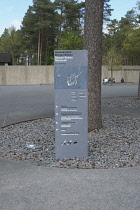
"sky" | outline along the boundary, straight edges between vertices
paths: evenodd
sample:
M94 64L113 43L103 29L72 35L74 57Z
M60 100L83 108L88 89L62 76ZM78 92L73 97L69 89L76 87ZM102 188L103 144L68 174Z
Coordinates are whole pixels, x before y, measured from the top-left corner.
M30 6L32 6L32 0L0 0L0 9L1 7L0 14L0 37L4 31L5 28L9 29L12 25L13 26L17 29L20 29L20 26L24 16ZM131 10L132 8L136 6L136 2L139 0L110 0L109 4L110 4L112 9L114 9L113 13L112 11L112 15L111 19L115 19L120 20L122 16L123 17L124 17L127 11ZM81 0L79 0L80 3Z

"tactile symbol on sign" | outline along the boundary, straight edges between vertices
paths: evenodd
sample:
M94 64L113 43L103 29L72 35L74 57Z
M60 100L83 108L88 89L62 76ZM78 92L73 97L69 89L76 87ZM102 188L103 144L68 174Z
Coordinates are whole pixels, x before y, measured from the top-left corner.
M74 74L70 74L72 75L69 77L64 76L60 74L56 75L59 77L63 77L67 79L67 85L70 86L77 85L77 83L78 77L84 72L80 72L77 76L74 72Z
M71 140L67 142L65 139L63 143L62 144L62 145L66 145L77 144L77 141L73 141Z

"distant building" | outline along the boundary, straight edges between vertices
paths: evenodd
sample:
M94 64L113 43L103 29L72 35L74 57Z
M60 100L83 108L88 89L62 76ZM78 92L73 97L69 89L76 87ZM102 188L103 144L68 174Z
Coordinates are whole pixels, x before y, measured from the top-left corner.
M11 53L0 53L0 66L11 65L12 65L12 58Z

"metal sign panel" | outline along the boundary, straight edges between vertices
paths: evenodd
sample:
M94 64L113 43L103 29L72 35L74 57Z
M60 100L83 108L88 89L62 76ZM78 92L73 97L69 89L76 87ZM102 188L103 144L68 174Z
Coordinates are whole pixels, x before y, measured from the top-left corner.
M57 50L54 52L55 62L54 74L55 80L55 121L56 125L55 138L56 159L60 159L78 157L86 157L88 154L88 144L87 140L88 130L88 118L87 120L88 112L88 56L86 50Z

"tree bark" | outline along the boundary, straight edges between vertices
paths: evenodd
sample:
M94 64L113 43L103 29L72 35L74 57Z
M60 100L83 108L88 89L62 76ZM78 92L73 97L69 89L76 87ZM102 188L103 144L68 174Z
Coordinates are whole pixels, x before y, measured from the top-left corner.
M88 66L89 71L88 74L88 82L89 86L88 87L89 103L88 108L89 106L88 115L88 123L89 131L91 131L95 129L100 129L102 126L101 105L101 76L102 56L102 33L103 13L103 0L85 0L85 8L86 6L85 13L85 22L84 33L85 47L88 51L88 57L89 61Z
M38 40L38 65L40 65L40 58L41 44L41 36L40 31L39 29Z
M48 63L48 37L46 37L46 66Z
M40 42L40 66L42 63L42 39Z

